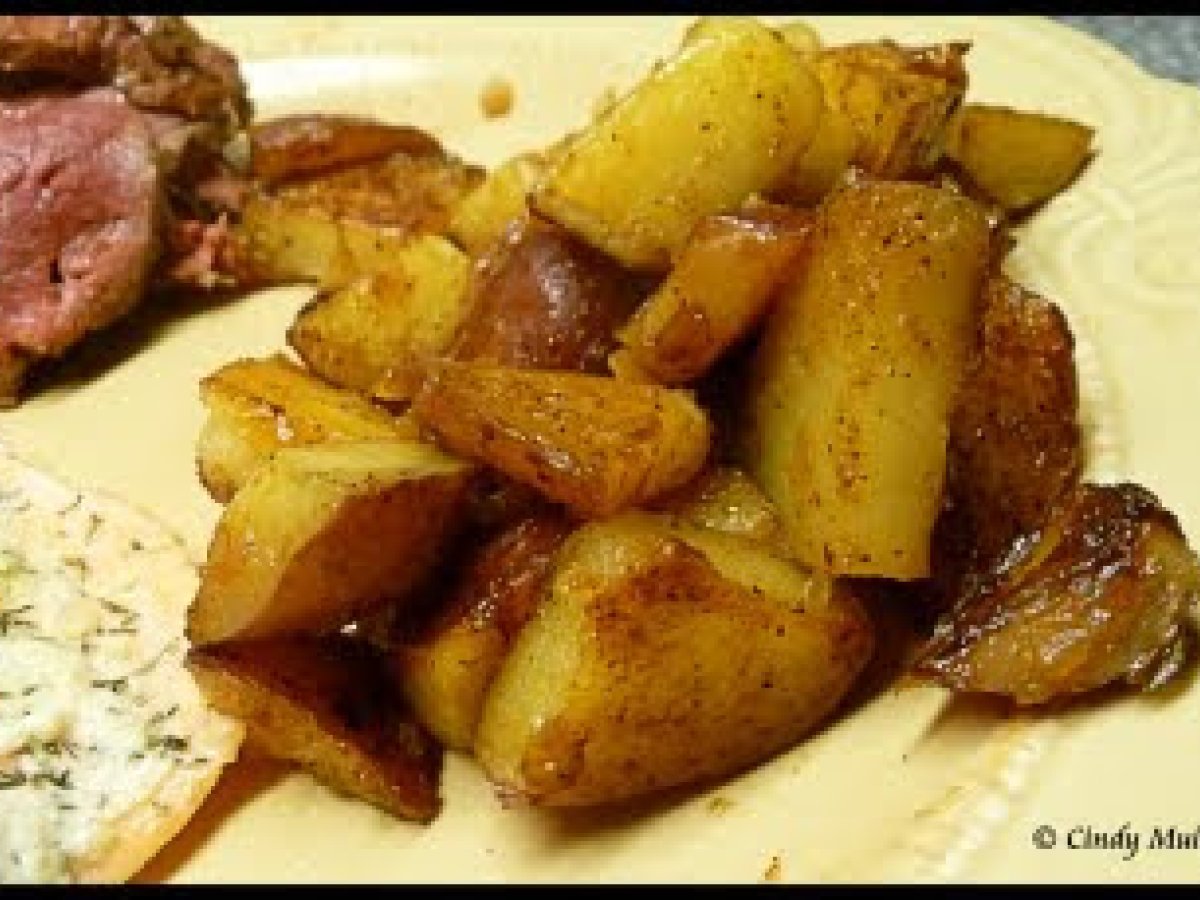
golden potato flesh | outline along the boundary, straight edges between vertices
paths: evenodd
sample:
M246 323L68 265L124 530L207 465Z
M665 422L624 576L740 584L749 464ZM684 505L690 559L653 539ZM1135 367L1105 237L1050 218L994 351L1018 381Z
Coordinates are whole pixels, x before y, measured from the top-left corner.
M469 259L441 236L425 235L414 239L390 257L387 270L316 297L297 316L288 333L288 342L313 372L335 384L390 401L410 400L422 381L427 361L447 350L466 315L471 266Z
M208 413L197 444L199 478L216 501L225 503L278 448L342 440L414 440L419 436L416 422L410 418L393 416L357 395L328 385L280 355L264 359L242 359L226 365L201 381L201 396Z
M858 152L859 138L853 122L840 108L826 108L816 133L809 146L777 189L777 193L786 200L803 205L815 205L846 176Z
M846 117L856 134L855 148L851 161L873 176L891 179L911 177L929 170L941 154L949 119L960 103L968 82L962 59L970 45L953 43L929 47L905 48L888 41L825 48L812 56L814 69L822 85L825 102L835 115ZM840 143L844 136L831 132L829 139Z
M802 21L797 20L782 25L778 28L779 32L791 46L799 52L809 54L819 51L823 45L820 37L813 27Z
M914 580L930 573L930 538L942 497L949 417L975 332L975 305L988 256L989 228L981 209L961 195L917 184L869 182L834 193L821 207L805 271L774 305L757 350L746 398L747 426L743 436L747 469L780 509L795 556L805 564L837 574Z
M967 104L958 112L947 139L946 155L956 163L972 184L1007 210L1017 212L1044 202L1068 185L1078 174L1090 158L1093 128L1056 116L976 104Z
M338 628L374 604L406 597L430 570L460 522L472 469L425 444L394 442L345 442L281 449L250 478L225 509L211 541L200 587L189 611L189 638L197 644L291 633L316 633Z
M873 642L869 623L856 600L830 579L806 573L741 538L705 530L671 526L668 518L632 513L582 527L560 548L543 603L517 638L488 695L476 738L476 756L504 796L543 806L576 806L620 801L662 788L729 774L766 759L804 737L835 708L869 658Z
M400 154L381 161L367 163L253 193L247 200L233 235L230 268L239 285L252 286L308 282L333 289L387 267L392 255L403 248L413 236L444 233L460 201L481 181L482 172L448 157Z
M417 718L448 748L470 751L484 698L514 636L536 610L555 550L573 530L572 522L557 512L543 512L529 516L505 528L470 553L455 577L448 599L427 623L392 651L392 669Z
M821 89L805 61L780 34L750 19L732 18L704 21L692 29L678 54L654 69L637 87L570 142L531 200L534 210L559 223L629 267L662 271L667 268L700 218L736 209L749 195L772 187L803 153L817 127L822 109Z
M509 160L488 174L484 181L459 203L448 230L448 235L472 257L482 256L493 244L501 239L508 227L528 214L527 199L545 173L547 161L538 154L523 154Z
M390 688L382 661L366 647L340 638L291 637L228 643L191 649L186 662L210 704L219 711L246 723L248 743L272 758L297 764L334 790L375 805L400 818L430 821L439 811L438 783L441 765L441 749L412 719Z
M990 573L1019 537L1037 532L1045 523L1053 503L1076 483L1082 464L1073 337L1065 316L1053 303L996 274L987 280L982 295L982 322L951 417L945 511L938 522L935 538L936 576L952 593L962 589L962 579Z
M312 176L334 170L381 159L399 153L414 156L443 156L442 147L436 139L419 129L410 126L389 124L363 117L331 114L296 114L254 123L248 130L250 149L250 175L268 184Z
M457 360L486 362L523 368L572 370L605 374L607 356L616 345L616 331L628 318L644 294L639 282L615 262L555 224L533 217L517 224L476 266L468 303L469 311L455 341L451 356Z
M1082 485L1065 496L1040 533L1021 536L991 579L981 581L941 621L916 666L955 690L1005 695L1022 704L1036 704L1093 690L1117 681L1155 688L1178 674L1188 654L1189 641L1200 606L1200 561L1187 545L1176 521L1146 489L1129 483L1110 486Z
M485 463L585 517L599 517L645 502L686 482L700 470L708 453L711 427L703 411L686 392L577 373L517 369L471 363L441 362L436 366L413 404L412 413L451 451Z
M687 484L653 502L652 509L673 515L691 525L741 536L786 555L789 551L782 521L774 505L745 472L733 467L718 466L707 469Z
M654 382L666 385L684 385L702 376L724 351L748 334L764 315L773 293L806 247L812 218L790 208L762 205L738 214L706 218L697 225L667 278L619 332L622 349L613 369L631 366Z

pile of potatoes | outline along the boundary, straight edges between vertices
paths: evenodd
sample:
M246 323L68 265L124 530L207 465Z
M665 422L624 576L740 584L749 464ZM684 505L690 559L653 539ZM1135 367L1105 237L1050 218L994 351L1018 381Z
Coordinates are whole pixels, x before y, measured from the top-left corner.
M208 417L197 446L200 480L224 507L190 614L191 666L215 706L247 721L251 741L345 791L407 818L434 817L441 747L473 753L505 799L549 807L601 804L741 771L795 744L833 714L870 661L877 638L864 587L904 583L945 614L918 667L957 689L990 691L1032 703L1120 679L1156 684L1174 672L1200 575L1173 519L1144 491L1082 486L1071 332L1057 308L1004 277L1009 222L1067 186L1089 159L1091 129L1050 116L965 103L967 44L909 48L886 42L824 48L810 29L726 17L696 22L675 54L580 132L483 173L415 129L344 117L300 116L257 124L251 135L256 186L221 264L244 288L301 281L320 287L286 334L294 355L232 361L201 384ZM1028 651L1056 628L1071 636L1059 661ZM1104 619L1094 611L1118 607L1138 613ZM1012 566L1015 545L1032 556Z

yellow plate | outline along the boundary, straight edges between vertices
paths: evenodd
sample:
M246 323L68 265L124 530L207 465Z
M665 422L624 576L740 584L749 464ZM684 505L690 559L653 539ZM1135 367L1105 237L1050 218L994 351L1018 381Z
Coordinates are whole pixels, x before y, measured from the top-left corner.
M331 794L307 778L244 765L144 877L194 881L790 880L837 879L1196 879L1200 850L1149 847L1155 827L1195 836L1200 820L1200 784L1192 774L1200 732L1200 690L1157 701L1129 697L1052 719L1004 717L989 705L948 701L940 690L920 687L885 692L807 743L739 779L705 791L676 793L629 812L563 818L500 808L475 768L460 756L446 762L444 814L430 828L403 823ZM1200 91L1151 78L1111 48L1041 19L862 18L813 20L829 42L886 36L907 41L970 37L971 97L1064 114L1097 126L1100 156L1077 184L1027 227L1012 261L1014 274L1063 303L1076 327L1093 475L1137 479L1161 494L1195 542L1200 538L1200 481L1191 470L1200 431L1195 402L1200 398ZM239 53L263 116L289 111L352 110L427 127L463 156L489 164L581 125L604 88L628 85L651 61L673 49L686 23L680 19L212 19L197 20L202 30ZM199 560L217 512L196 481L192 446L202 420L196 381L231 357L273 351L306 290L274 290L212 309L159 302L78 355L49 389L0 421L17 446L74 480L113 491L158 514L183 534ZM479 109L479 89L495 75L512 80L517 101L510 117L486 121ZM1137 851L1083 847L1124 826L1142 839ZM1037 850L1031 835L1040 825L1054 829L1055 848Z

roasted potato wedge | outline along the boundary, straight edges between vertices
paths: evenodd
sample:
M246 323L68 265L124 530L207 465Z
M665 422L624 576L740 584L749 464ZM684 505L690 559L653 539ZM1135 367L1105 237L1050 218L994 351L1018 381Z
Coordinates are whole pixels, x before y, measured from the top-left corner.
M821 208L804 274L781 295L767 321L746 392L745 454L749 471L781 510L793 551L801 562L840 575L875 576L906 580L926 577L930 571L930 538L940 506L945 473L948 424L975 330L975 307L988 258L989 226L981 209L969 199L947 191L912 183L869 182L834 193Z
M640 283L609 258L558 226L536 218L525 218L477 267L470 292L469 311L455 341L451 356L457 360L486 362L523 368L574 370L601 374L607 371L607 357L616 344L615 330L626 321L643 295Z
M391 667L417 718L448 748L470 751L485 695L508 649L510 642L536 609L555 550L573 530L572 522L557 512L545 512L525 518L506 528L471 552L456 577L447 602L417 633L394 649Z
M817 131L809 146L775 192L784 199L802 205L815 205L847 175L858 152L859 142L858 132L849 116L839 108L829 107L822 117Z
M774 505L746 473L734 467L718 466L709 468L687 484L651 504L653 510L671 514L689 524L740 536L786 555L789 551L782 521Z
M436 364L412 407L413 415L451 451L484 462L515 480L535 488L583 517L600 517L643 503L686 482L700 470L708 453L711 428L706 415L687 393L651 385L627 383L604 377L574 373L516 369L481 364L444 361Z
M445 353L467 315L471 263L464 254L439 235L426 235L414 238L391 257L388 269L330 292L321 293L300 311L287 334L288 342L313 372L335 384L390 401L409 401L422 381L428 359Z
M812 57L814 69L822 85L825 101L834 116L846 117L857 136L851 161L873 176L886 179L910 178L930 170L942 153L948 121L962 99L968 80L962 60L970 45L957 43L915 48L905 48L889 41L825 48ZM832 130L826 137L836 148L843 147L844 135Z
M955 117L946 137L946 156L953 161L975 187L1010 212L1020 212L1046 201L1065 187L1078 175L1090 158L1094 131L1091 127L1063 118L1037 113L979 104L966 104Z
M806 54L818 52L823 46L821 38L813 27L802 21L797 20L779 26L778 31L790 45L799 52Z
M245 204L240 222L232 235L229 267L238 283L249 287L309 281L331 289L388 267L389 260L416 235L444 233L460 201L482 180L481 172L454 159L440 156L395 154L382 161L368 163L253 193Z
M439 746L413 721L400 700L388 690L386 671L380 659L363 645L341 638L291 637L219 644L190 650L187 665L213 708L246 724L248 743L267 756L297 764L335 791L372 804L393 815L424 822L433 819L440 807L438 788L442 755Z
M463 199L457 208L447 232L470 256L481 257L491 246L501 239L510 225L528 215L527 198L544 175L548 164L546 159L538 154L522 154L507 161L488 174L482 183Z
M225 509L211 541L200 587L189 611L188 634L194 644L294 633L313 633L336 629L373 604L405 597L428 571L461 520L472 468L421 442L384 442L343 442L281 449L250 478Z
M700 218L736 209L749 195L772 187L791 169L814 135L822 112L821 89L805 61L779 33L749 18L703 20L690 30L680 50L570 143L533 196L532 207L632 268L665 271Z
M873 640L870 624L856 600L831 579L803 572L740 537L671 525L668 518L630 513L582 527L560 548L542 605L518 636L487 697L476 738L476 755L503 795L536 805L559 807L619 801L662 788L730 774L769 757L805 736L833 710L870 657Z
M972 352L951 418L946 489L947 508L939 520L935 534L935 573L947 592L956 596L963 588L962 579L994 570L1019 537L1037 532L1044 524L1054 501L1068 491L1079 478L1082 461L1073 337L1064 314L1051 302L996 274L985 283L982 300L983 308L976 349Z
M389 124L359 116L327 114L296 114L254 123L248 130L250 150L250 175L267 184L314 176L328 171L380 160L397 153L413 156L442 157L444 152L439 142L429 134L411 126Z
M1162 685L1180 670L1200 605L1200 561L1188 547L1176 521L1149 491L1131 483L1109 486L1082 485L1068 494L1039 534L1020 536L1004 565L945 616L917 662L918 669L956 690L1004 695L1021 704L1039 704L1122 681L1148 688Z
M723 352L750 332L765 314L771 295L806 248L812 217L788 208L760 204L740 214L708 217L697 225L667 278L617 334L622 346L612 368L618 373L631 367L652 381L666 385L684 385L702 376Z
M226 502L278 448L341 440L416 440L420 430L412 418L394 416L364 400L361 396L332 387L280 355L264 359L242 359L226 365L201 381L201 397L209 413L198 439L197 454L199 478L215 501Z

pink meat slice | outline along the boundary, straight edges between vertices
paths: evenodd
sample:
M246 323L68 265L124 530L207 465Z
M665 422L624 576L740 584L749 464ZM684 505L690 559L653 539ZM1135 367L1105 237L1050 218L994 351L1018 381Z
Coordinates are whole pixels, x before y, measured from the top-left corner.
M76 97L47 97L18 101L0 101L0 359L7 361L58 355L88 332L102 327L128 312L139 300L158 251L156 236L163 199L163 185L151 135L141 115L109 91Z

